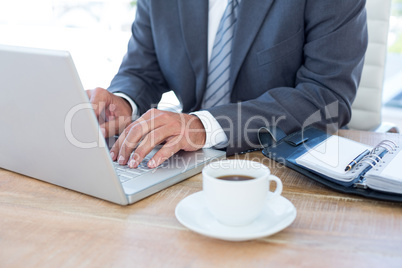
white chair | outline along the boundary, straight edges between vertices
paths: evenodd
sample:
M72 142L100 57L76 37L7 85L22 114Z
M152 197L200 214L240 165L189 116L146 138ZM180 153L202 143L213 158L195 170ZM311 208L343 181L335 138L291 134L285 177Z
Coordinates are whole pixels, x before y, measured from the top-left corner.
M358 90L356 98L352 106L352 117L348 127L352 129L385 132L399 132L397 128L391 124L382 122L382 93L384 82L385 65L387 53L387 45L391 4L392 0L367 0L366 6L367 14L368 30L369 40L360 86Z

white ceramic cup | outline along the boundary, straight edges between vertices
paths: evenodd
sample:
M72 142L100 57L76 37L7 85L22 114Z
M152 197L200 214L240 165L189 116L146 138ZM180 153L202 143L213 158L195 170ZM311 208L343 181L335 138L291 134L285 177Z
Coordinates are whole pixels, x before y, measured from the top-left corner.
M276 182L276 188L272 195L269 195L269 199L274 198L282 193L282 181L277 177L270 174L270 169L261 163L245 160L224 160L211 163L204 168L202 172L203 180L203 190L207 207L212 214L220 223L230 226L242 226L252 223L262 212L268 201L269 186L271 180ZM253 179L238 181L232 181L219 179L220 176L236 175L253 177Z

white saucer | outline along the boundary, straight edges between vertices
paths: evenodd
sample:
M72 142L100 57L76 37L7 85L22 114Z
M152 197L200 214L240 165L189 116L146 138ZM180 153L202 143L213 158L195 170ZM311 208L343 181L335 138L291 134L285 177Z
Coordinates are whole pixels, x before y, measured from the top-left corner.
M191 230L206 236L231 241L242 241L255 239L271 235L280 231L287 227L293 222L296 217L296 209L290 201L281 196L275 198L267 201L266 208L262 214L252 223L248 225L239 227L233 227L224 225L217 221L207 209L205 204L204 193L201 191L184 198L176 207L175 214L179 222Z

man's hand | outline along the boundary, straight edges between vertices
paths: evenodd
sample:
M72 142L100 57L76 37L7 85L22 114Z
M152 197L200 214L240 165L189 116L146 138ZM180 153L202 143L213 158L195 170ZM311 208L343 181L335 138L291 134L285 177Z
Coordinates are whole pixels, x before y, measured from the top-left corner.
M132 110L130 105L127 101L122 98L115 95L102 88L98 88L86 91L94 110L100 125L101 130L104 137L109 137L115 135L120 134L125 127L131 122L132 114Z
M158 151L148 163L148 168L155 168L170 157L179 150L192 151L198 150L204 146L206 137L205 130L202 123L198 117L193 115L163 111L155 109L151 109L137 120L129 125L122 133L119 138L113 146L110 152L111 158L115 161L117 160L120 165L128 164L130 168L136 168L144 158L158 144L164 143L163 147ZM134 153L130 160L130 155L134 150Z

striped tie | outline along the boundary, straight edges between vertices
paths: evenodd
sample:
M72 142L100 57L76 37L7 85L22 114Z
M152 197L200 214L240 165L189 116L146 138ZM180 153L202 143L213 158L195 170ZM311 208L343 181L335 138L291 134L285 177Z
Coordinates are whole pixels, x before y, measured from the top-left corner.
M202 105L203 109L229 103L230 101L229 77L230 69L230 61L232 49L232 42L234 34L234 29L238 6L238 0L229 0L228 4L221 20L216 36L209 65L209 70L206 89Z

